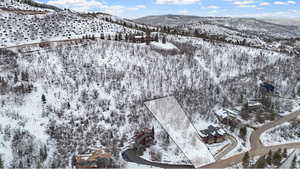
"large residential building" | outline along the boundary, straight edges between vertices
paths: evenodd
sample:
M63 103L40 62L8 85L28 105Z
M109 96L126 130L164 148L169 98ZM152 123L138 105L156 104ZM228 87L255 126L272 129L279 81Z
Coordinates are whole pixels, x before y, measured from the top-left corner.
M225 140L225 136L226 132L222 129L220 127L216 127L212 125L208 126L208 128L200 131L200 135L202 139L202 141L206 143L207 144L219 143L224 141Z

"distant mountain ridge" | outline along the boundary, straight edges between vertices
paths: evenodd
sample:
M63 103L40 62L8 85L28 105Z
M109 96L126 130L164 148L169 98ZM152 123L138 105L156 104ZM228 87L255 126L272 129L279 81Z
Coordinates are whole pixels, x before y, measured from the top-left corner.
M148 16L134 19L134 21L139 23L158 26L163 25L174 27L181 29L198 29L199 25L210 25L216 27L226 28L232 30L237 30L241 32L247 32L254 33L258 35L271 35L278 38L289 38L300 37L300 27L298 26L284 25L273 22L272 23L267 21L254 18L244 18L222 17L201 17L197 16L177 15L159 15L155 16Z
M206 20L210 18L213 19L220 18L218 19L226 18L230 18L228 17L203 17L188 15L178 15L168 14L166 15L157 15L147 16L139 18L134 19L135 22L146 24L157 26L162 24L170 26L176 26L186 24L190 24L201 21Z

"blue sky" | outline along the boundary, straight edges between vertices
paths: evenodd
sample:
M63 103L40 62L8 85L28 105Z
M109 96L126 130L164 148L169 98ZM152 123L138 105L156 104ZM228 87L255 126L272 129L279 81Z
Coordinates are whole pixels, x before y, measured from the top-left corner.
M69 8L80 11L99 11L108 13L122 17L131 18L135 18L149 15L172 14L197 15L198 16L225 16L248 17L265 17L296 18L300 18L300 4L299 0L35 0L37 1L57 6L63 8Z

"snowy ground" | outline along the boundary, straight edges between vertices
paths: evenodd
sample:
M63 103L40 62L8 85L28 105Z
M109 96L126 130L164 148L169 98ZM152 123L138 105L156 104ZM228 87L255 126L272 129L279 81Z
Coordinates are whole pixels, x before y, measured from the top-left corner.
M114 35L119 32L126 33L132 33L141 32L134 29L127 28L120 25L103 20L103 16L100 15L96 17L82 17L82 15L78 13L74 13L65 11L59 12L53 12L45 14L35 15L26 15L11 13L0 13L0 47L4 47L32 43L36 43L48 41L52 41L82 38L85 35L93 35L96 37L100 37L103 33L106 37L111 34L111 38L114 39Z
M294 126L291 122L287 122L273 128L271 129L270 129L263 133L260 137L260 139L264 145L269 146L282 144L291 143L300 142L300 128L299 124L294 124Z
M164 44L160 42L152 42L150 43L151 47L158 49L169 50L178 50L178 48L174 45L173 44L168 42L165 44Z
M26 10L41 11L54 11L50 9L46 9L34 7L24 3L18 2L15 0L1 0L0 3L0 7L11 9Z
M190 164L190 162L189 161L177 146L176 144L172 144L166 148L162 148L158 145L153 146L147 149L144 153L142 157L143 158L149 161L162 162L160 163L177 164ZM161 154L161 160L152 160L150 153L152 152Z
M124 168L127 169L160 169L162 168L150 166L146 165L142 165L134 163L128 162L125 166Z
M231 143L230 141L226 140L220 143L211 144L207 144L207 146L210 152L211 152L214 157L220 152L220 150L226 146L230 145Z
M212 155L209 151L205 144L202 142L200 137L198 133L174 97L168 97L164 98L146 102L145 104L152 113L158 119L170 136L176 143L190 160L195 167L199 167L213 162L215 161Z
M236 147L231 151L223 157L222 158L222 159L226 159L240 153L245 152L251 149L250 140L251 133L253 132L253 129L247 128L247 130L246 141L245 141L239 137L237 136L239 135L237 131L233 132L233 133L231 132L229 133L237 139L238 143Z
M49 154L53 151L53 143L49 139L49 135L45 131L49 120L47 117L43 117L42 114L46 107L41 101L41 97L43 90L39 83L36 83L36 91L29 94L22 99L17 97L11 98L11 102L7 102L3 105L1 106L0 113L0 129L3 129L3 131L0 130L3 134L2 136L0 133L0 155L2 154L5 162L5 166L9 167L9 163L13 158L11 146L12 137L7 137L7 133L11 133L8 135L12 135L17 131L15 130L28 131L33 137L35 142L36 148L40 147L45 144L47 145L50 151ZM16 100L20 99L21 104L19 105L12 101L15 99ZM3 104L3 100L7 100L4 95L1 100Z

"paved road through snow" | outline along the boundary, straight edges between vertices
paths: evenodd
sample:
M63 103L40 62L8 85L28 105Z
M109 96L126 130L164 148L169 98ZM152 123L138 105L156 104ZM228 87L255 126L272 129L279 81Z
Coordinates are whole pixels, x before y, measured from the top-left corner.
M279 149L279 148L284 149L284 148L289 149L300 148L300 143L294 143L286 144L271 146L265 146L261 143L260 139L260 135L264 132L281 124L290 120L295 119L299 116L300 116L300 109L289 115L286 116L276 120L264 125L257 129L251 134L250 138L251 150L248 152L251 157L264 155L268 153L270 150L275 151ZM201 167L202 168L223 168L228 167L234 164L241 162L243 157L245 153L241 153L226 159L217 161L217 162Z

